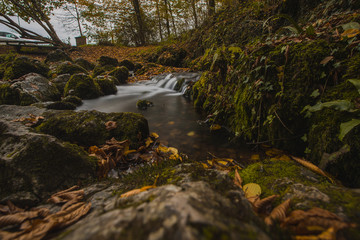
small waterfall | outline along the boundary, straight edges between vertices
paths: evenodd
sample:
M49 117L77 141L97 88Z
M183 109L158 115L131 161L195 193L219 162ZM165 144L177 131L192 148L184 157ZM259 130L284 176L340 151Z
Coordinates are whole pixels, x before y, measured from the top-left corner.
M162 88L169 89L180 92L184 94L186 90L189 83L191 82L195 82L199 80L201 76L201 73L189 73L185 72L187 73L174 73L159 75L152 78L151 81L153 83L158 87Z

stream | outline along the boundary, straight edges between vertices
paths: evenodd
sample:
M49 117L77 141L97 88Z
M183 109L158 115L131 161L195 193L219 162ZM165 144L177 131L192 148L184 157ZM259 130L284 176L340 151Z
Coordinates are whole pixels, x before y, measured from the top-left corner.
M194 160L203 160L211 158L213 156L231 158L241 162L248 158L251 154L249 149L243 145L233 145L229 143L226 130L210 131L208 126L198 124L203 117L196 111L192 103L182 95L190 81L197 81L200 77L200 73L174 73L170 74L154 76L151 80L117 86L118 92L114 95L110 95L95 99L83 101L83 105L77 108L77 110L95 110L108 113L111 112L133 112L143 114L148 121L150 132L155 132L160 135L160 140L163 144L177 148L181 152L185 153ZM136 107L136 104L139 99L152 101L153 105L145 110L141 110Z

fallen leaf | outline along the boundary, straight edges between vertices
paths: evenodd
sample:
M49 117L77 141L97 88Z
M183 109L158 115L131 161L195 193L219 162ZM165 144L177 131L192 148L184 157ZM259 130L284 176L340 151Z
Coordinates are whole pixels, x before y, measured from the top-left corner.
M150 137L151 137L155 139L159 138L159 135L157 133L153 132L150 133Z
M275 221L282 222L286 217L286 212L288 209L289 208L291 199L289 199L285 201L272 210L272 211L269 216L265 218L265 223L269 226L273 225Z
M360 35L360 29L348 29L344 31L341 35L341 39L345 38L343 37L352 38L358 35L359 33Z
M275 199L279 197L279 195L273 195L271 196L270 196L260 200L260 199L254 202L253 201L253 206L256 212L261 212L266 206L271 205L271 204Z
M259 161L260 159L260 155L256 154L255 154L251 156L250 160L253 161Z
M187 136L191 137L194 136L195 136L195 132L193 131L189 132L188 131Z
M152 188L156 188L156 186L152 185L150 186L145 186L139 189L135 189L127 192L123 194L121 194L120 198L124 198L132 196L144 191L148 191L147 190Z
M210 130L213 131L220 130L222 127L218 124L214 124L210 126Z
M305 167L313 171L314 172L326 177L331 183L334 183L334 181L330 175L326 173L318 167L315 165L303 159L292 156L291 157L292 159Z
M320 234L315 236L314 235L296 236L295 235L295 240L336 240L336 232L334 228L332 227L331 227L324 231Z
M327 56L329 57L325 57L320 63L320 64L325 65L329 62L335 58L332 56Z
M153 140L149 137L148 137L145 142L145 146L146 148L150 146L151 143L153 143Z
M250 198L259 197L261 194L261 188L258 184L254 183L249 183L245 185L244 184L243 188L245 195L245 196L248 200Z
M237 170L235 170L235 173L234 184L241 188L242 188L242 180Z
M275 148L272 148L268 150L265 152L266 155L270 157L274 157L280 155L284 154L283 153L283 151Z
M106 129L107 130L109 131L110 130L117 128L117 123L114 121L109 121L105 123Z

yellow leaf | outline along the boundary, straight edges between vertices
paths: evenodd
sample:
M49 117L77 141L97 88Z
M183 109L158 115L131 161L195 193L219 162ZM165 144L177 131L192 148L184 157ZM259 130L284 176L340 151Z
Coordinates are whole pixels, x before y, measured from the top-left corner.
M261 194L261 188L258 184L254 183L249 183L245 185L244 184L243 189L245 193L245 197L247 198L250 198L258 196L262 195Z
M295 239L298 240L336 240L336 232L334 228L335 227L331 227L324 231L320 234L316 236L312 235L302 236L295 236Z
M225 166L228 164L228 161L220 160L216 162L218 163Z
M349 30L345 30L341 35L342 39L345 37L350 38L352 38L358 35L359 33L360 35L360 29L347 29Z
M241 188L242 188L242 180L237 170L235 170L235 173L234 184Z
M138 151L136 150L128 150L124 152L124 156L126 156L131 153L136 152Z
M187 136L193 137L191 136L195 136L195 132L193 131L189 132L188 131Z
M277 156L284 153L283 152L283 151L280 150L275 148L272 148L268 150L264 153L268 156L271 157Z
M150 137L148 137L145 142L145 146L148 147L149 147L150 144L154 142L153 141Z
M212 126L211 124L210 130L213 131L220 130L221 128L221 126L217 124L213 124Z
M153 132L151 132L150 134L150 138L151 137L156 139L160 137L159 136L157 133Z
M203 168L208 169L210 168L208 164L204 163L201 163L203 167Z
M282 161L289 161L292 159L290 157L286 155L283 155L278 158L278 159Z
M123 198L132 196L144 191L148 190L149 189L157 187L153 185L150 186L145 186L139 189L134 189L125 193L120 196L120 198Z
M259 161L260 160L260 156L257 154L255 154L251 156L250 160L255 161Z
M207 160L208 164L211 166L213 166L213 161L211 160Z
M167 153L169 151L168 148L162 145L159 145L157 149L155 149L159 152Z
M168 124L170 125L172 125L176 122L172 121L169 121Z

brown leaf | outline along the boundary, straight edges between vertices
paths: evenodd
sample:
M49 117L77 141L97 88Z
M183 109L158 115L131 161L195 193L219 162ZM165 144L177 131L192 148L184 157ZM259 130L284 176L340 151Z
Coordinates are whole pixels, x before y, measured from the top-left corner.
M271 205L271 204L275 199L279 197L279 195L273 195L271 196L270 196L260 200L260 199L254 202L253 203L254 210L257 212L261 212L265 207Z
M105 123L106 129L107 130L109 131L110 130L117 128L117 123L114 121L109 121Z
M296 234L302 234L300 235L309 234L318 234L327 229L331 227L336 231L343 228L352 227L353 225L342 221L337 215L324 209L314 207L306 212L301 210L295 210L289 214L289 215L284 221L281 225L281 227L286 228Z
M326 173L318 167L311 163L302 159L292 156L291 157L292 159L305 167L313 171L314 172L326 177L332 183L334 183L334 181L330 175Z
M152 188L156 188L156 186L152 185L150 186L145 186L139 189L135 189L127 192L121 195L120 198L123 198L132 196L144 191L145 191Z
M234 184L241 188L242 188L242 180L237 170L235 170L235 173Z
M0 228L5 226L19 224L28 219L36 218L39 215L37 211L28 211L26 212L20 212L3 216L0 217Z
M329 62L335 58L332 56L327 56L329 57L325 57L320 63L320 64L325 65Z
M265 223L270 226L273 225L275 221L277 221L282 222L286 217L286 212L290 205L290 203L291 199L289 199L285 201L272 210L272 211L269 216L265 218Z

